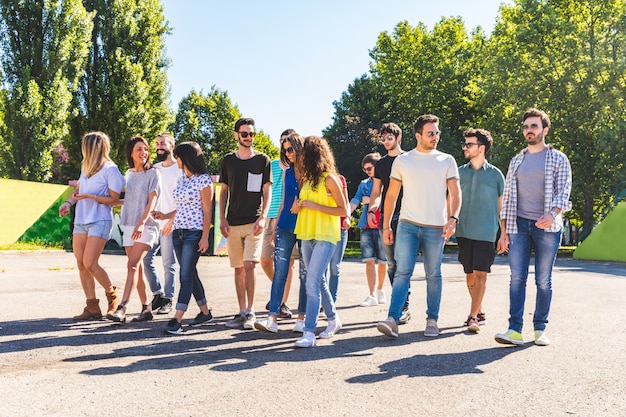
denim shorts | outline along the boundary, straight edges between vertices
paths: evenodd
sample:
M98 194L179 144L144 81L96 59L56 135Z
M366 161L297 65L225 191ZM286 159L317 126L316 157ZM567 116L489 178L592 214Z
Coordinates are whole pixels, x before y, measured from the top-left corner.
M112 220L102 220L91 223L85 224L74 224L73 234L77 234L86 235L89 237L97 237L109 240L111 234L112 226Z
M376 229L360 229L360 238L361 258L362 262L368 262L373 260L377 260L381 262L386 262L387 260L385 255L379 231L376 227Z

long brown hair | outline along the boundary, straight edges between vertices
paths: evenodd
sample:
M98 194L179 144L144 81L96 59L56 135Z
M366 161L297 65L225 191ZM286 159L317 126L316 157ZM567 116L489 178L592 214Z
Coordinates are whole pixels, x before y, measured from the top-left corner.
M329 173L336 174L335 162L333 154L326 140L320 137L314 136L309 136L304 139L304 144L301 152L296 155L295 171L301 189L305 182L311 182L311 186L315 191L323 177L323 173Z
M294 154L297 159L297 155L301 152L303 145L304 140L300 134L293 132L286 137L280 141L280 159L283 165L288 167L292 165L285 153L283 146L284 142L289 142L293 150Z

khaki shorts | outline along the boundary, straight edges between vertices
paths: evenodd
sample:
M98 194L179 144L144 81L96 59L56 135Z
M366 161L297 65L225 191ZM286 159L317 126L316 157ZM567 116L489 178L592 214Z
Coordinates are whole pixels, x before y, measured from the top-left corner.
M261 255L261 259L273 259L274 255L274 245L271 240L273 234L275 230L278 219L276 218L266 218L263 236Z
M234 268L240 268L244 267L244 262L249 261L257 263L260 262L261 246L263 235L255 236L253 232L254 227L254 223L249 224L229 227L229 235L227 239L227 247L230 266Z

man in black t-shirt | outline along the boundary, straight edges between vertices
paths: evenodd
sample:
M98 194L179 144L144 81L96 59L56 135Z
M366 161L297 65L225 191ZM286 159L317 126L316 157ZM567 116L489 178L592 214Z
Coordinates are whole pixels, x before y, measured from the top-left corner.
M401 148L402 131L399 126L394 123L386 123L382 125L380 133L381 141L388 153L382 158L378 162L375 167L373 190L369 200L371 201L368 212L368 226L373 228L376 223L376 210L380 209L380 214L379 231L382 239L384 221L382 221L388 214L383 212L383 205L389 185L392 165L396 157L404 152ZM393 284L393 280L396 269L396 262L394 254L395 250L395 241L390 245L385 244L383 239L383 247L387 261L387 272L391 283ZM402 200L402 190L401 188L398 198L394 213L392 214L392 221L391 225L395 237ZM409 295L403 308L401 316L399 320L399 324L403 324L409 321L411 317L409 310Z
M237 151L228 154L222 159L220 175L221 188L220 193L220 230L223 236L227 238L227 247L230 264L235 270L235 287L240 310L226 325L231 328L253 329L255 320L254 305L254 298L256 282L256 264L260 261L262 237L271 196L270 185L270 160L268 156L251 148L255 134L253 118L241 118L236 122L234 135L239 145Z

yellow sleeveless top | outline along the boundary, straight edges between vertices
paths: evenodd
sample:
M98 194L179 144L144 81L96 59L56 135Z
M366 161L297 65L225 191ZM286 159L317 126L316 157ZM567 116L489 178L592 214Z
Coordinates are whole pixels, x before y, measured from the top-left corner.
M298 239L305 240L313 240L326 241L335 244L340 240L340 224L338 216L330 215L319 211L306 208L302 208L298 213L296 225L294 231ZM310 181L305 182L300 192L300 200L309 200L318 204L330 207L336 207L337 205L330 193L326 190L325 181L329 173L324 173L320 182L316 190L312 190L312 185Z

